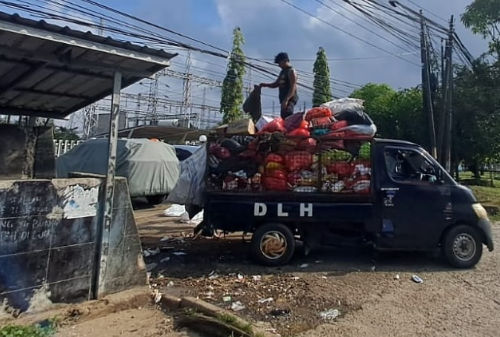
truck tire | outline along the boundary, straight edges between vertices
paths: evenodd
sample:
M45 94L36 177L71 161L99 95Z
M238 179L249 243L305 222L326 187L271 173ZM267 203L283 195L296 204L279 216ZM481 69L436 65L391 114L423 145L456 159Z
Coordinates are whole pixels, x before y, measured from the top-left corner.
M460 225L450 229L446 234L444 238L443 253L448 263L455 267L462 268L470 268L477 264L482 255L482 241L479 232L473 227L466 225Z
M295 251L296 242L291 230L286 226L282 224L272 223L261 225L253 234L251 242L251 249L253 257L259 262L268 266L276 266L285 264L290 261Z

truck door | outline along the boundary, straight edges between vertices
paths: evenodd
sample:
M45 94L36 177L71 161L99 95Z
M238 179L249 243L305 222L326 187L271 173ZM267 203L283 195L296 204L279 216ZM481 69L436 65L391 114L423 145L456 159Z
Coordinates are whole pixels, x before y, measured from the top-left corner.
M450 198L450 188L437 180L437 173L440 169L424 151L418 148L390 146L385 146L383 150L383 159L379 158L378 163L384 162L385 170L379 170L379 180L378 188L382 219L379 245L389 248L414 249L423 249L435 247L442 231L446 225L447 209L451 209Z

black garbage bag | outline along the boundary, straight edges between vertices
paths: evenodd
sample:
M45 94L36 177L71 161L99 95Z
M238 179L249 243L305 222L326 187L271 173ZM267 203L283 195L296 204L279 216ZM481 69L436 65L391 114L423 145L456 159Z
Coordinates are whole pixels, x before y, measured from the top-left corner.
M254 86L254 88L247 98L243 104L243 110L250 115L253 121L256 122L259 120L262 115L261 100L261 88L258 86Z

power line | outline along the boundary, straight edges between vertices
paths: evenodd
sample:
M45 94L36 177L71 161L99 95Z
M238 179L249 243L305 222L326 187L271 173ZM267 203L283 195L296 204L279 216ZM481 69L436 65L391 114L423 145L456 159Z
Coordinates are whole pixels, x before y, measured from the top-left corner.
M326 21L303 9L291 3L286 0L280 0L280 1L297 10L331 27L336 30L340 31L349 36L355 39L373 47L384 52L396 57L418 67L419 65L400 56L392 52L378 46L355 35Z

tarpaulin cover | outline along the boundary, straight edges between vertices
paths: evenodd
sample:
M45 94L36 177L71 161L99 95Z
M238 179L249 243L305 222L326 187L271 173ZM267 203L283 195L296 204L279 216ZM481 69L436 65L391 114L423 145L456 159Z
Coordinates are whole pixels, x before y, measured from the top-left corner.
M180 166L173 146L162 142L152 141L145 139L119 139L117 143L116 175L127 177L130 195L135 197L152 195L167 194L171 192L178 180L180 171ZM82 143L67 153L56 159L57 178L66 178L70 172L84 172L105 175L107 171L108 155L108 139L93 139Z
M167 199L167 202L189 205L203 206L203 193L205 188L204 177L206 168L205 166L207 155L207 150L205 146L201 146L188 158L181 163L181 174L175 187L169 195Z

